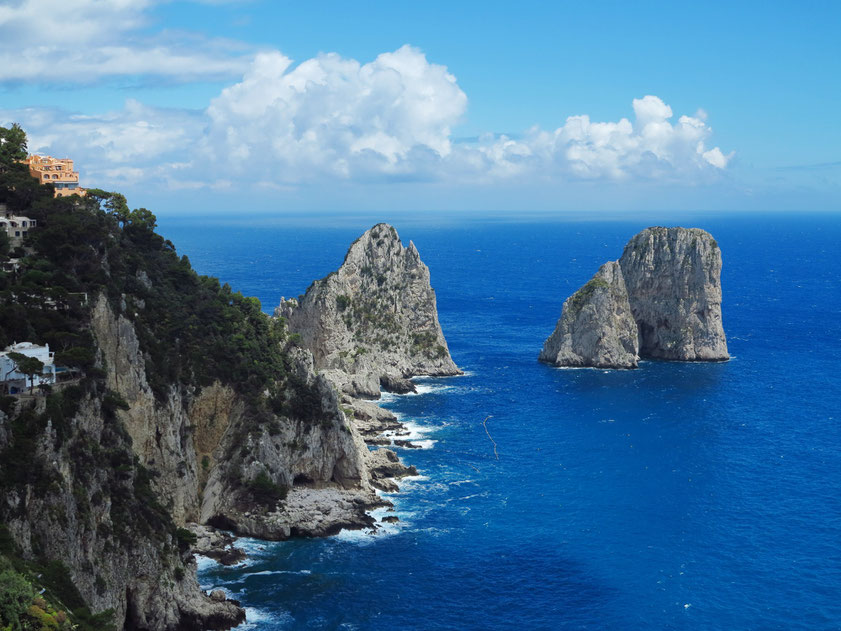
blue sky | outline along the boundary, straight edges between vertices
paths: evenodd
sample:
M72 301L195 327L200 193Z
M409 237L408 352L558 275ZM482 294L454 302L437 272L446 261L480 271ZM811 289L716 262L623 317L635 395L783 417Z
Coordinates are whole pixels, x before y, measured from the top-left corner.
M19 120L29 132L33 151L74 156L85 183L128 192L131 204L177 214L238 208L256 211L467 210L620 212L646 210L841 210L841 42L841 3L657 3L429 2L299 3L250 1L162 2L151 0L70 0L71 10L53 18L37 0L0 2L0 125Z

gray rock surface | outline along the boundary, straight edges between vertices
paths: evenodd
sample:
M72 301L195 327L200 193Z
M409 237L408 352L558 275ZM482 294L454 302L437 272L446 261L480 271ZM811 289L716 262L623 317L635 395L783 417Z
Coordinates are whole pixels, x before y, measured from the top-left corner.
M561 317L554 332L546 341L539 360L559 366L627 368L636 368L638 360L637 326L632 316L627 292L619 264L615 262L608 262L603 265L591 280L564 302Z
M721 312L721 252L711 234L699 229L651 227L642 231L629 241L619 261L606 263L588 283L566 301L554 332L545 342L539 360L561 366L583 366L613 368L635 368L640 357L688 361L723 361L729 359Z
M54 430L48 429L40 440L33 458L49 464L54 478L54 488L47 494L36 492L30 485L8 494L2 500L10 515L6 523L12 537L26 559L36 554L51 559L61 559L68 569L75 585L93 611L113 610L118 628L167 630L194 629L227 629L244 620L244 611L231 601L214 602L200 590L196 577L196 565L191 556L178 553L179 545L169 533L144 531L142 524L130 523L116 511L112 490L115 484L131 487L133 479L115 480L106 469L98 469L87 479L84 488L76 480L77 463L69 442L59 446ZM83 440L106 444L112 441L102 416L100 399L89 397L84 399L72 421L73 441ZM127 528L133 531L132 546L124 547L114 533L125 532ZM84 497L84 511L80 509L79 497Z
M406 378L418 375L444 376L461 374L451 357L438 320L435 294L430 285L430 274L413 243L403 246L396 230L391 225L380 223L371 228L352 244L338 270L311 285L301 300L282 300L274 315L286 318L290 332L300 335L302 346L312 352L316 368L326 374L340 390L356 397L378 398L381 382L400 388Z
M642 231L629 241L619 261L628 291L631 308L639 329L640 355L669 360L700 361L721 361L729 359L725 335L723 330L721 307L722 296L720 277L722 265L721 252L715 240L708 232L698 229L652 227Z

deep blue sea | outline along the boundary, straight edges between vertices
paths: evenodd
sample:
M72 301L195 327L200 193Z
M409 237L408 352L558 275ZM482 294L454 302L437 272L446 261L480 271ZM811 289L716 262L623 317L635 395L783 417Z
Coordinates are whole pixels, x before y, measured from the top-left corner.
M394 630L483 629L721 629L840 629L841 620L841 216L723 215L670 221L493 220L393 220L405 244L412 239L430 268L444 334L465 377L420 380L422 394L390 398L386 404L424 436L426 449L401 450L401 456L421 472L392 497L401 523L374 535L356 532L325 539L273 543L245 542L253 556L243 568L204 565L199 578L206 588L223 587L248 608L250 628ZM697 226L711 231L723 251L723 315L732 361L721 364L644 362L637 371L561 370L537 363L537 354L558 319L563 300L592 276L602 262L618 259L627 240L641 228L655 224ZM350 243L378 219L163 220L162 231L199 270L260 298L266 311L339 266Z

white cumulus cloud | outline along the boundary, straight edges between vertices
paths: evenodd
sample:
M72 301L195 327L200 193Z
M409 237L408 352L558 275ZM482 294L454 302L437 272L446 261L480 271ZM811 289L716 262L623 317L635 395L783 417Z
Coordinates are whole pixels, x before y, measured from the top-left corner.
M202 111L154 108L131 100L119 111L97 116L71 115L59 110L30 109L0 112L0 124L18 121L29 131L33 151L72 156L94 184L105 187L134 182L138 187L203 188L262 186L281 190L333 181L352 182L426 180L472 185L533 179L559 181L658 181L690 184L724 170L732 156L709 144L712 131L703 112L675 119L671 107L652 94L632 101L633 120L594 121L586 114L572 115L553 131L534 127L515 137L488 134L471 143L453 141L452 132L467 110L467 97L446 67L429 62L419 49L406 46L365 63L328 53L296 64L278 51L257 54L238 82L222 90Z
M649 95L632 101L635 118L633 123L626 118L613 122L593 122L588 115L569 116L561 127L549 132L534 127L519 140L502 137L490 142L480 143L476 149L486 158L486 167L498 174L518 174L531 173L575 179L603 179L624 180L630 178L655 179L691 179L711 168L724 169L730 157L724 155L718 147L706 150L706 142L713 131L701 118L681 116L675 124L669 121L673 116L672 109L658 97Z
M278 52L259 54L242 81L224 90L207 108L208 128L202 140L205 151L230 168L295 181L325 174L343 177L369 172L396 173L414 171L411 157L414 152L431 153L440 161L451 153L451 128L465 112L467 97L445 67L429 63L419 50L406 45L394 52L382 54L366 65L334 54L321 55L292 68L292 61Z

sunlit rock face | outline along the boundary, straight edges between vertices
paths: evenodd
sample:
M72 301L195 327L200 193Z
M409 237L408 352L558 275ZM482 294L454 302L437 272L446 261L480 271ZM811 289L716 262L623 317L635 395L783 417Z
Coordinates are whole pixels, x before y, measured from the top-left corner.
M438 318L435 293L430 284L430 273L412 242L404 248L395 228L382 222L371 228L352 244L339 270L312 284L300 301L283 301L274 314L287 318L289 331L300 336L302 346L312 352L316 368L325 372L341 391L354 396L377 398L382 387L400 392L414 388L406 378L417 375L445 376L461 374L450 355Z
M721 253L715 240L705 231L697 229L651 227L642 231L629 241L619 261L604 264L593 278L566 301L554 333L546 340L539 360L558 366L618 368L635 368L640 357L685 361L724 361L729 359L721 312Z
M721 312L722 293L720 277L722 266L721 252L715 240L708 232L698 229L652 227L645 229L629 241L619 262L628 292L631 309L639 330L640 356L672 360L695 361L723 361L729 359Z

